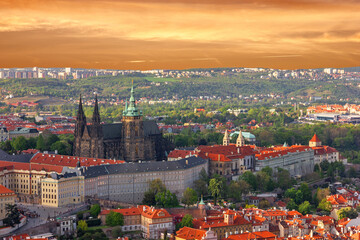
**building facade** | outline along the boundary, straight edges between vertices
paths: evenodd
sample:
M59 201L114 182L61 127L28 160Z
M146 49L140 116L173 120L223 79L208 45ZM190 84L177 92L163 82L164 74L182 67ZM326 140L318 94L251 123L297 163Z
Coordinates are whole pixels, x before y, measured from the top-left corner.
M78 204L84 203L84 176L81 176L80 171L74 171L72 172L67 172L63 174L52 173L41 179L41 195L42 193L41 201L42 205L46 206L55 207L60 207Z
M270 151L263 151L257 154L256 155L256 163L255 170L260 172L263 168L268 167L272 168L275 172L279 168L283 169L288 170L291 176L300 176L308 174L313 172L314 166L314 152L312 148L307 146L299 146L295 145L290 147L282 147L278 149L273 149Z
M134 96L134 90L132 86L129 106L127 103L123 112L123 117L121 123L111 124L101 124L97 97L95 101L95 106L92 118L91 125L88 125L82 106L81 96L80 99L79 108L75 127L74 156L114 159L121 159L130 162L157 160L161 160L165 159L165 152L172 149L172 144L163 137L155 121L144 121L142 117L142 112L137 108Z
M13 205L15 202L15 197L16 197L15 193L11 190L2 185L0 185L0 226L2 226L3 219L5 218L7 213L6 210L6 205Z
M156 179L160 179L165 185L167 189L174 193L180 198L187 187L193 187L194 181L199 179L199 173L203 168L208 173L208 161L198 157L191 157L177 161L165 162L150 162L132 163L96 166L87 168L84 168L85 184L85 196L91 197L125 202L130 203L140 203L149 187L149 182Z

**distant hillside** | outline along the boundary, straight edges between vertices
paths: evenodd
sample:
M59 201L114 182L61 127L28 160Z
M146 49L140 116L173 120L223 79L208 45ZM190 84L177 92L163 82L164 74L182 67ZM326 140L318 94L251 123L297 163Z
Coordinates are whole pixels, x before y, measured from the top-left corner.
M124 76L110 77L95 77L86 79L74 80L42 79L0 79L0 86L3 97L11 92L15 97L34 95L57 97L64 99L77 98L81 92L85 96L90 96L96 91L100 97L116 97L122 99L128 98L132 79L136 88L136 97L161 98L171 98L176 95L179 98L185 98L202 96L233 97L238 97L239 95L248 96L254 94L269 94L271 93L280 94L286 97L303 97L316 96L329 97L332 99L349 98L352 100L360 100L360 89L355 82L335 80L321 81L312 81L301 79L260 79L260 73L240 73L235 75L223 76L217 73L215 77L178 78L154 78L153 76L135 77Z

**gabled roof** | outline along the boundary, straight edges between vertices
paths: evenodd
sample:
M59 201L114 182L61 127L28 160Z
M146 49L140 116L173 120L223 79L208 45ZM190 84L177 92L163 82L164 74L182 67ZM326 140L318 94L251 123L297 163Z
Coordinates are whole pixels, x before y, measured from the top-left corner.
M138 207L139 211L140 211L142 216L153 219L170 218L172 218L172 216L167 210L163 209L157 209L153 207L150 207L145 205L141 205L139 206Z

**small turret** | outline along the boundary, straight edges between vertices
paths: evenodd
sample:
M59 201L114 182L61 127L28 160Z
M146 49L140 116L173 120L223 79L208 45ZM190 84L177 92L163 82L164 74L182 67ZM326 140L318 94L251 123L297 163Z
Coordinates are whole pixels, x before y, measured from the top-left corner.
M312 147L317 147L322 145L322 143L320 139L318 138L316 134L315 133L313 137L309 142L309 146Z

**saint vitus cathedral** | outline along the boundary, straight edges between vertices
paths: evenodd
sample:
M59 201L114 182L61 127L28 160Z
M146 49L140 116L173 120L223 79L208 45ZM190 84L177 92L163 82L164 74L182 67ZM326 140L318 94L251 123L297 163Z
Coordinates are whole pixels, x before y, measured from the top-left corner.
M132 85L129 105L126 100L126 104L121 123L108 124L101 124L97 98L96 96L94 109L91 124L88 124L83 110L81 96L78 110L74 134L75 138L74 143L74 156L123 160L128 162L145 161L158 161L166 159L166 153L172 149L172 144L166 139L162 135L155 121L145 120L142 119L142 112L137 108L134 96L134 90Z

